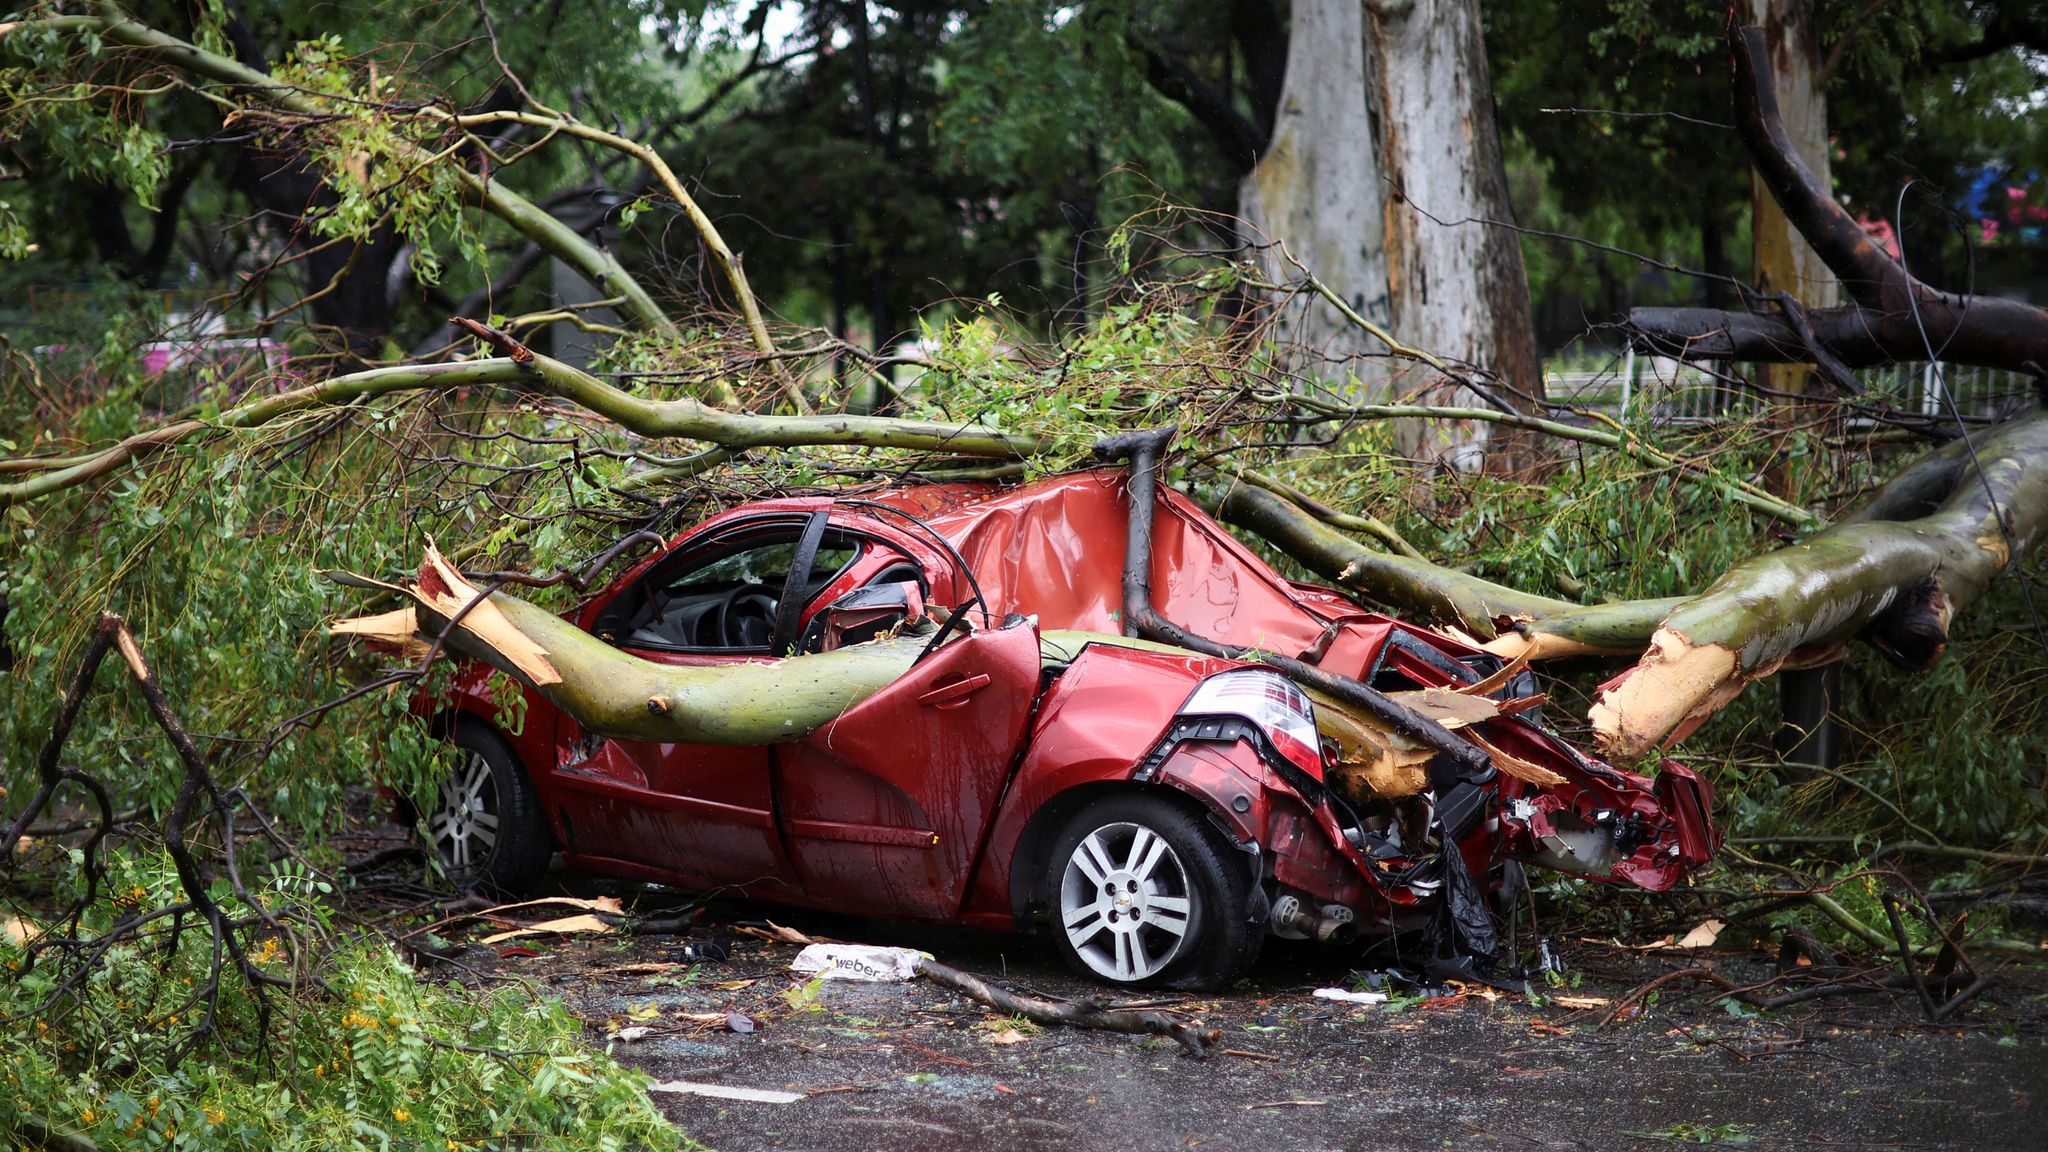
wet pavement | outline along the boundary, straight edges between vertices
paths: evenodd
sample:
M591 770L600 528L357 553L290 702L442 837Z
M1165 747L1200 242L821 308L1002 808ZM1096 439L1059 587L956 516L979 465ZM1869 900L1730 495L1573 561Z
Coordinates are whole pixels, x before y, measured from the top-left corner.
M1271 949L1249 979L1222 996L1155 998L1223 1030L1218 1052L1195 1061L1168 1039L1028 1025L922 980L900 984L804 983L786 971L798 945L739 935L726 962L691 961L677 937L529 939L530 958L472 946L457 957L467 973L532 977L561 995L620 1059L660 1079L805 1093L793 1103L761 1103L662 1093L655 1098L692 1139L721 1150L1190 1149L1644 1148L1702 1144L1784 1149L2048 1149L2048 974L2037 966L2002 970L2000 982L1953 1027L1921 1026L1912 1005L1880 996L1738 1017L1682 986L1668 989L1639 1017L1601 1028L1608 1005L1566 1006L1619 999L1641 980L1692 963L1687 956L1636 956L1593 944L1566 945L1566 953L1609 974L1552 991L1550 1002L1479 992L1357 1008L1312 997L1315 987L1349 982L1346 959L1299 949ZM698 943L732 918L767 917L817 937L923 948L941 961L1038 995L1103 998L1104 990L1072 978L1040 943L1018 938L736 905L715 910ZM1765 958L1714 957L1726 971L1770 974ZM638 1040L606 1039L621 1029L647 1029Z

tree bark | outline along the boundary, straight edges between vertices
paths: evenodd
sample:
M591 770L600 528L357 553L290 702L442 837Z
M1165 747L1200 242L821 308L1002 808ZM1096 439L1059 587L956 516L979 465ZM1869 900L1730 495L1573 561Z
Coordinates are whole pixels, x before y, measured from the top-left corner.
M1386 326L1391 320L1381 208L1383 185L1370 100L1376 85L1365 17L1358 0L1297 0L1291 11L1285 75L1269 141L1239 188L1239 211L1247 245L1277 242L1366 318ZM1319 352L1323 363L1304 366L1320 375L1358 374L1367 398L1387 396L1386 371L1369 358L1385 351L1381 344L1312 297L1299 297L1292 303L1279 332L1284 341ZM1295 271L1277 252L1263 251L1267 279L1280 284L1292 279Z
M1760 27L1770 69L1758 82L1770 84L1781 119L1783 137L1823 189L1831 185L1826 100L1819 79L1819 30L1812 0L1748 0L1749 22ZM1753 281L1761 294L1786 293L1807 308L1825 308L1837 303L1833 273L1781 209L1763 173L1752 168L1752 241ZM1768 367L1760 381L1775 392L1805 392L1808 373L1803 369Z
M1379 64L1381 172L1386 182L1384 238L1393 327L1405 341L1488 371L1525 396L1541 396L1541 384L1528 285L1517 234L1484 221L1513 221L1477 0L1369 0ZM1407 456L1476 470L1487 448L1489 430L1482 426L1421 424L1399 428L1396 442ZM1439 377L1422 388L1419 403L1461 405L1476 400L1465 387Z

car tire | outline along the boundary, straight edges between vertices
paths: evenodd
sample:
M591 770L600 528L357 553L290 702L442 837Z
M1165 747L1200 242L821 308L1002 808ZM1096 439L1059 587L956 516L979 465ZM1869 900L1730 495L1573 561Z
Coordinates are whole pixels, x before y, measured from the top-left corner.
M547 870L553 847L537 793L511 749L497 732L476 719L462 718L456 724L452 742L459 751L455 768L442 783L439 795L419 821L428 847L436 855L450 880L460 888L481 888L496 894L517 896L527 893Z
M1264 908L1246 860L1191 807L1165 796L1130 793L1095 801L1067 820L1053 840L1040 891L1050 915L1054 945L1073 969L1087 979L1121 986L1166 986L1194 990L1220 989L1247 970L1256 959L1266 935Z

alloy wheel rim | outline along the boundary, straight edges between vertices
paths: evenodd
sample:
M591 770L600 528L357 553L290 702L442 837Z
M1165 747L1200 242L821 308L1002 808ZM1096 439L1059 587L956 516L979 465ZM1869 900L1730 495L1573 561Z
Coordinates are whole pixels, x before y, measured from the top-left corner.
M490 857L498 840L499 818L497 789L489 763L481 753L472 752L466 761L444 780L441 787L440 804L428 820L429 833L442 860L453 870L462 872L481 867Z
M1178 957L1188 938L1193 898L1184 866L1169 842L1150 829L1136 823L1120 822L1101 826L1081 838L1066 863L1060 891L1060 923L1073 950L1094 973L1119 982L1141 981L1158 973Z

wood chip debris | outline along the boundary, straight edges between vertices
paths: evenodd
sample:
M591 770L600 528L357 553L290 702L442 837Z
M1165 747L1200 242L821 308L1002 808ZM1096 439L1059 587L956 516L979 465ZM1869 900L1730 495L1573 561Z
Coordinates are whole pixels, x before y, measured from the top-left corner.
M1683 952L1712 947L1726 926L1725 921L1710 918L1697 925L1681 938L1669 936L1650 944L1632 945L1615 942L1616 946L1629 950L1644 952Z
M487 945L526 936L548 934L564 935L587 934L608 934L615 931L614 927L594 915L586 913L532 924L487 936L480 942Z

